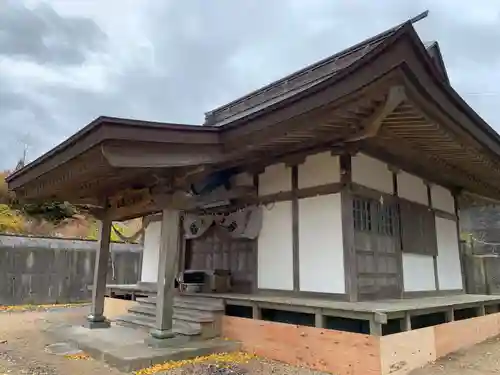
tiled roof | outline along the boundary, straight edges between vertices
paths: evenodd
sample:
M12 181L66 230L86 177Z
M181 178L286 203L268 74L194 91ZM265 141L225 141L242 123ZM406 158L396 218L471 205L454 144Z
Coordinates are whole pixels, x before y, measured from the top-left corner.
M388 38L393 35L408 22L415 22L426 16L426 11L420 15L408 21L383 32L320 61L246 95L212 111L206 113L206 118L205 125L210 125L221 126L229 123L261 110L269 106L284 100L322 82L339 73L360 59L374 49Z

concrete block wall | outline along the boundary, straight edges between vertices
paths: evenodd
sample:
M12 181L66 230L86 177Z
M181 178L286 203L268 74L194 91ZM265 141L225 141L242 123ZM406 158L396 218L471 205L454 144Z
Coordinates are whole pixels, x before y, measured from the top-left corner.
M474 294L483 294L500 295L500 256L490 257L484 257L479 255L468 254L465 258L466 288L467 293Z
M73 240L53 238L38 238L0 235L0 305L37 304L44 304L78 302L90 300L92 292L87 289L93 282L93 270L97 245L96 241ZM142 246L127 244L112 244L111 250L113 262L109 262L108 277L108 283L119 284L135 284L140 278Z

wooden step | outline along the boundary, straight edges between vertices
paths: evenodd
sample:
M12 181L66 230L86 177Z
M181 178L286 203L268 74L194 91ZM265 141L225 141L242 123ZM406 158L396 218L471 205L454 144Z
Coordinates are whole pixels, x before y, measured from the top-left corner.
M136 302L137 302L141 305L152 305L156 306L156 297L154 296L150 296L152 297L142 298L136 298Z
M224 303L222 299L206 297L186 296L174 296L174 307L178 307L188 309L198 310L205 311L224 311ZM137 302L141 305L156 305L156 297L150 297L146 298L137 298Z
M209 323L213 322L218 318L214 314L208 313L201 311L199 311L174 307L173 316L174 319L183 320L191 322L204 323Z
M216 322L199 322L186 320L186 316L174 316L172 331L177 334L199 339L208 339L216 337L220 335L219 326ZM149 332L150 330L155 328L155 319L151 317L143 315L126 315L116 318L116 323L123 326L135 329L138 329Z
M202 328L201 324L193 322L189 322L187 321L174 319L173 322L173 326L172 330L174 333L189 336L201 336L202 332Z
M128 314L115 318L116 323L120 325L126 326L132 328L140 328L148 330L155 328L155 319L151 317L143 315L136 315Z
M215 312L220 311L224 311L224 304L222 300L207 298L196 298L196 299L188 297L176 297L174 300L174 307L176 307L201 311L210 311Z
M137 305L128 309L129 314L142 315L147 316L156 317L156 306L154 305Z
M174 297L174 305L176 301L181 301L187 303L194 304L198 304L208 306L213 306L217 307L224 308L224 303L222 299L218 298L206 297L202 296L190 295L180 295Z

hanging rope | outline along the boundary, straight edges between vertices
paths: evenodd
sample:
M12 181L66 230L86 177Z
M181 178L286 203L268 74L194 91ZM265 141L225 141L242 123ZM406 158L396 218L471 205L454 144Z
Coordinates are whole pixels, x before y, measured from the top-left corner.
M114 224L112 224L112 229L115 234L120 238L120 240L126 243L135 243L138 238L142 235L144 234L145 230L144 224L142 224L142 226L136 233L131 236L128 236L128 237L124 235L116 228Z
M491 255L495 255L496 256L500 255L500 250L499 252L497 248L500 246L500 243L495 242L491 242L480 240L471 235L470 236L470 241L476 243L480 245L486 246L490 246L491 248L489 251ZM486 254L481 254L484 255L488 255Z
M488 242L477 239L472 236L470 237L473 242L484 245L493 246L500 246L500 243Z

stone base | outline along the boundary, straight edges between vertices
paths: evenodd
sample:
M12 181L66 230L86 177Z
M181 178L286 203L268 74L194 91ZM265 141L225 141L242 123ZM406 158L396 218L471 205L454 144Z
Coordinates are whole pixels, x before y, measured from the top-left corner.
M140 330L112 325L109 329L101 329L90 330L80 326L72 326L58 323L48 327L45 332L58 342L68 342L85 352L96 360L103 361L109 365L127 373L149 367L153 365L171 361L185 360L214 353L231 352L241 350L240 343L223 339L201 340L189 341L183 344L179 341L174 346L154 348L146 345L145 341L149 339L150 334ZM177 336L173 339L162 340L173 344L175 340L186 339L182 336Z
M96 316L91 314L87 316L87 322L82 325L86 328L93 329L98 329L109 328L110 326L110 322L103 316Z
M83 327L90 329L101 329L110 328L111 325L109 321L108 320L100 321L91 321L89 320L83 324Z
M150 332L150 334L153 338L162 340L167 339L171 339L171 338L175 337L175 333L173 333L171 329L167 330L163 330L153 329Z
M160 339L150 336L144 340L144 343L149 346L147 347L156 348L163 348L178 347L185 344L190 340L187 336L172 336L174 337Z

